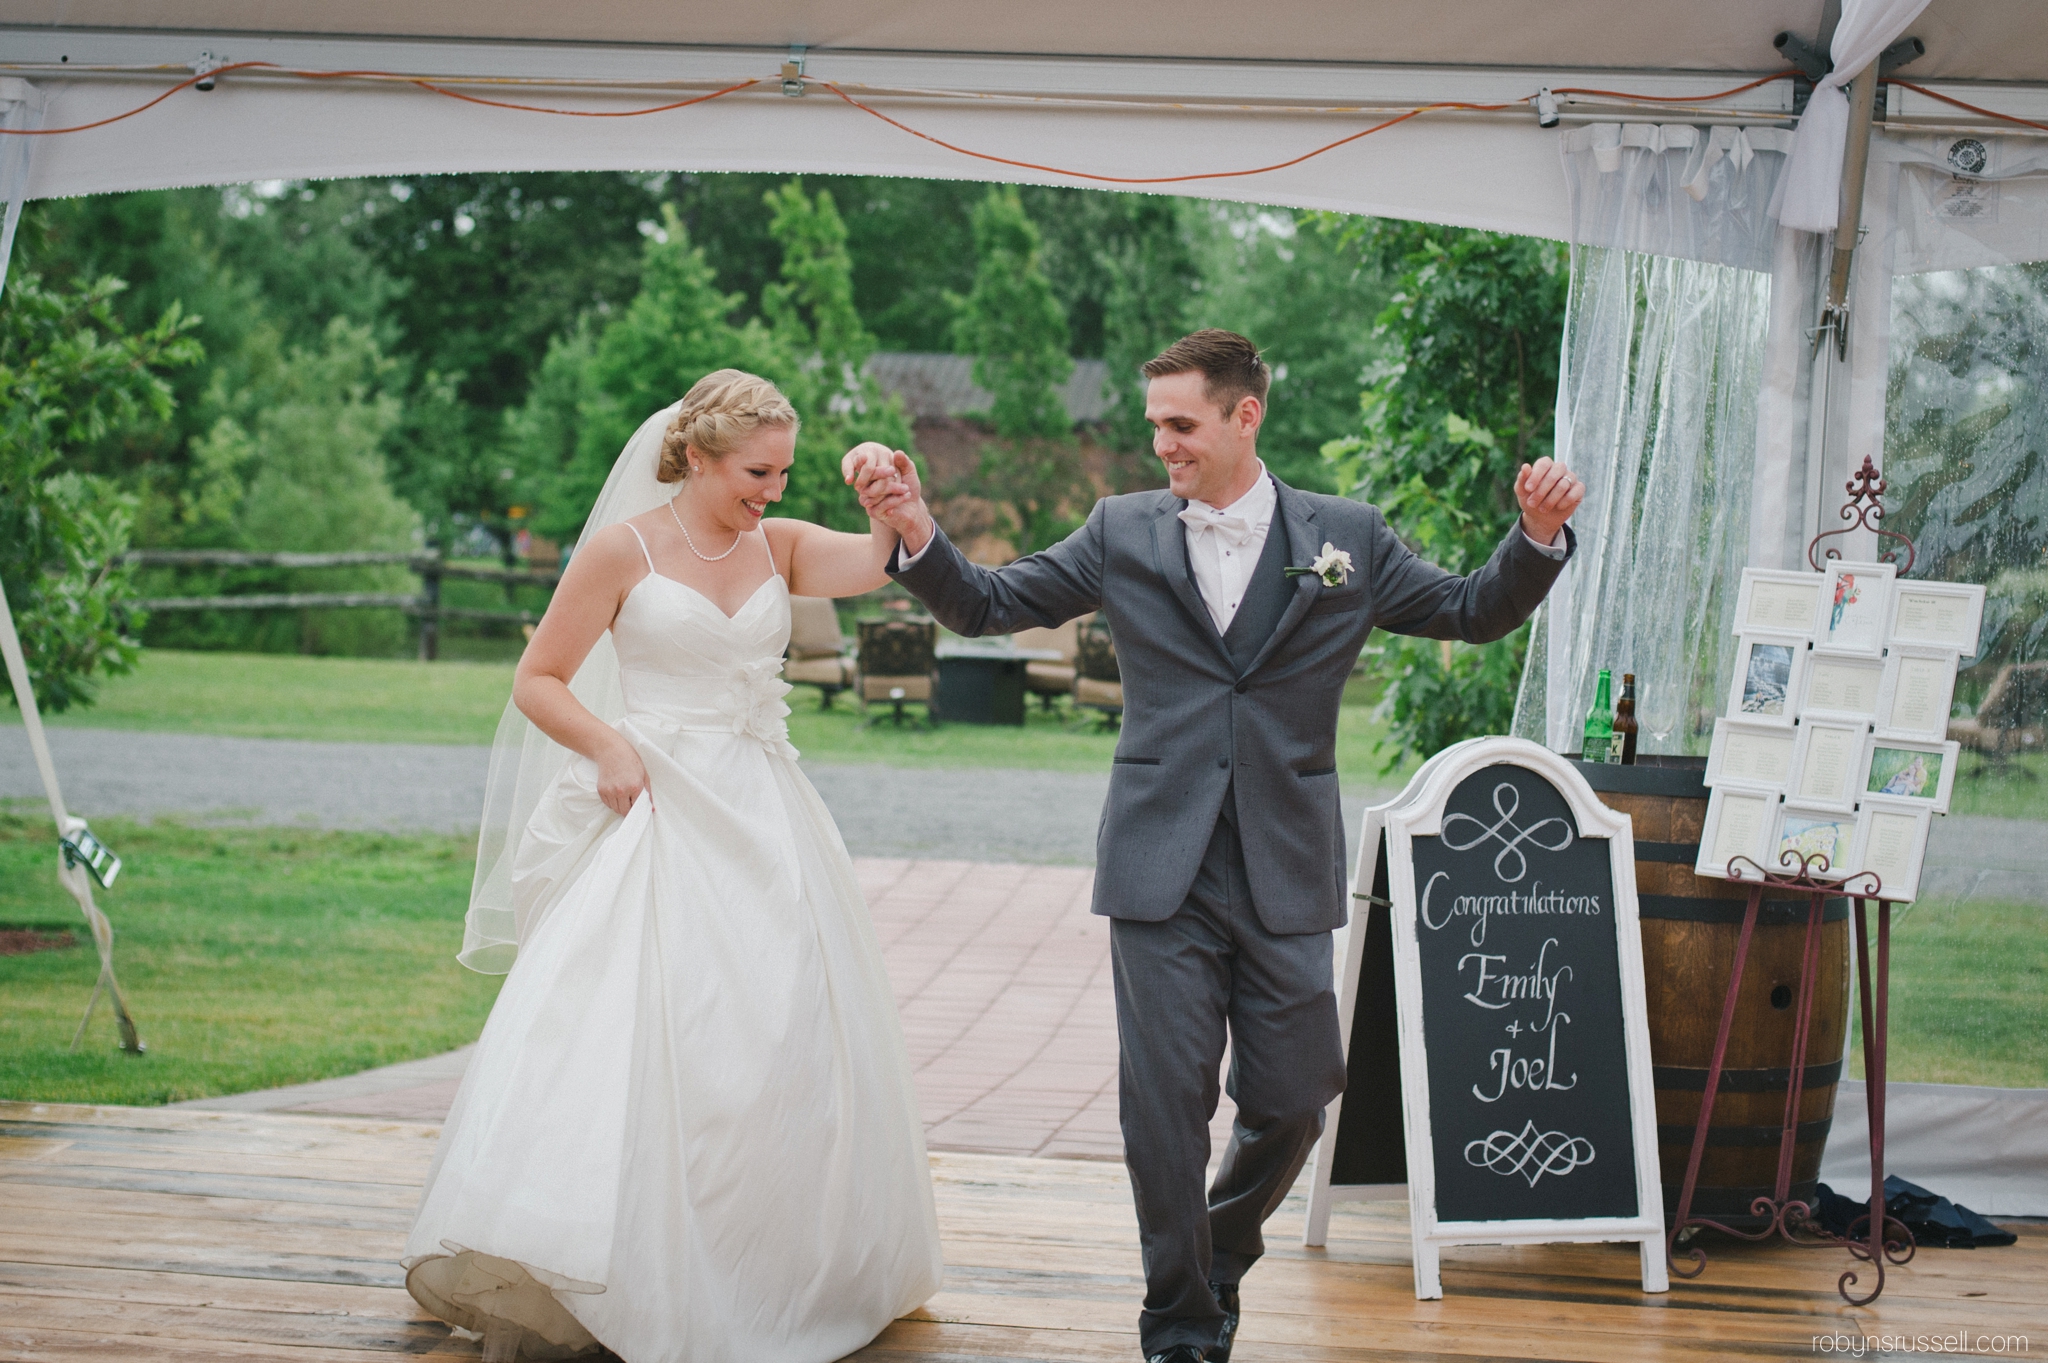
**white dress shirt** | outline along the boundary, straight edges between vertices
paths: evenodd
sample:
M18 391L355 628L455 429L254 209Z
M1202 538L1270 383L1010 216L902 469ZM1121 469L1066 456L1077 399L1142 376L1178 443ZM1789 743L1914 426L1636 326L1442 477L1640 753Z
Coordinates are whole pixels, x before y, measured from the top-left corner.
M1180 513L1195 584L1219 634L1226 633L1243 598L1245 588L1265 546L1277 500L1275 487L1261 460L1257 479L1249 491L1222 509L1192 498Z

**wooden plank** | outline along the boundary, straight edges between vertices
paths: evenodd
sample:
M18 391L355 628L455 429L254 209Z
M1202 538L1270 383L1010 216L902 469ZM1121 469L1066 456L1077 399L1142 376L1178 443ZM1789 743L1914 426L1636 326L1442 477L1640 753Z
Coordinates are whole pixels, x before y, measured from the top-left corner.
M369 1314L251 1309L213 1305L175 1306L127 1301L94 1301L68 1297L21 1294L0 1290L0 1315L12 1328L33 1331L97 1332L168 1339L357 1350L372 1354L417 1354L431 1350L448 1339L448 1326L425 1316L403 1291L384 1293L391 1300L384 1310Z
M430 1125L298 1116L0 1104L0 1359L109 1360L470 1358L477 1352L422 1315L403 1291L398 1259L436 1132ZM1414 1300L1405 1204L1342 1204L1333 1215L1329 1248L1308 1250L1293 1239L1305 1204L1296 1196L1274 1218L1268 1256L1246 1285L1242 1359L1324 1363L1497 1359L1619 1363L1649 1357L1691 1360L1806 1356L1812 1336L1843 1330L2029 1332L2038 1319L2039 1280L2048 1269L2048 1228L2026 1226L2010 1251L1926 1252L1891 1275L1878 1305L1851 1313L1832 1291L1847 1254L1714 1243L1707 1276L1656 1297L1640 1292L1634 1249L1609 1244L1460 1248L1444 1256L1445 1299ZM1142 1270L1126 1175L1117 1164L939 1153L931 1159L948 1271L943 1291L856 1356L865 1363L1125 1363L1134 1356Z

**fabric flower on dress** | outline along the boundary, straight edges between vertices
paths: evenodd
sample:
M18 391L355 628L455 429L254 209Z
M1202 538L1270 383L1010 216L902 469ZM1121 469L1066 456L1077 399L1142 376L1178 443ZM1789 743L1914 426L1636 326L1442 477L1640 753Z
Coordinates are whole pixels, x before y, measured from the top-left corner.
M792 710L782 699L794 689L780 675L783 660L777 656L752 660L736 668L715 703L718 710L728 721L734 734L749 736L787 757L796 758L797 750L789 743L786 719Z

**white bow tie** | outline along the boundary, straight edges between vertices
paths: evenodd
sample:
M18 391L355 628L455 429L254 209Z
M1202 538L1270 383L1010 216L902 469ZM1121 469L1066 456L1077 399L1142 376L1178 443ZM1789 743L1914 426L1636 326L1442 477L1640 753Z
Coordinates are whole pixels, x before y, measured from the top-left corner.
M1244 547L1258 531L1257 525L1247 517L1217 510L1204 504L1192 502L1178 513L1179 520L1195 531L1214 530L1225 542L1235 547Z

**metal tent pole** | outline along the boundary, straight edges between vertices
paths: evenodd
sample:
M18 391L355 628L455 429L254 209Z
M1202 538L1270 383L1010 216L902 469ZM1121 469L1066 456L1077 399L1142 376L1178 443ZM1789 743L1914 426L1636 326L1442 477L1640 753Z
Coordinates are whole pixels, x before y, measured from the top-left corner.
M101 962L100 973L70 1047L76 1051L103 991L109 998L115 1013L122 1049L140 1055L144 1049L113 968L113 927L94 901L89 869L65 848L59 848L58 882L76 899L91 931ZM87 830L86 822L69 814L64 805L24 655L5 592L0 582L0 650L61 842L70 843ZM26 194L28 139L9 139L20 149L0 173L7 196L4 224L0 224L0 295L3 299L11 254ZM39 112L33 86L17 80L0 81L0 101L10 102L33 119Z

